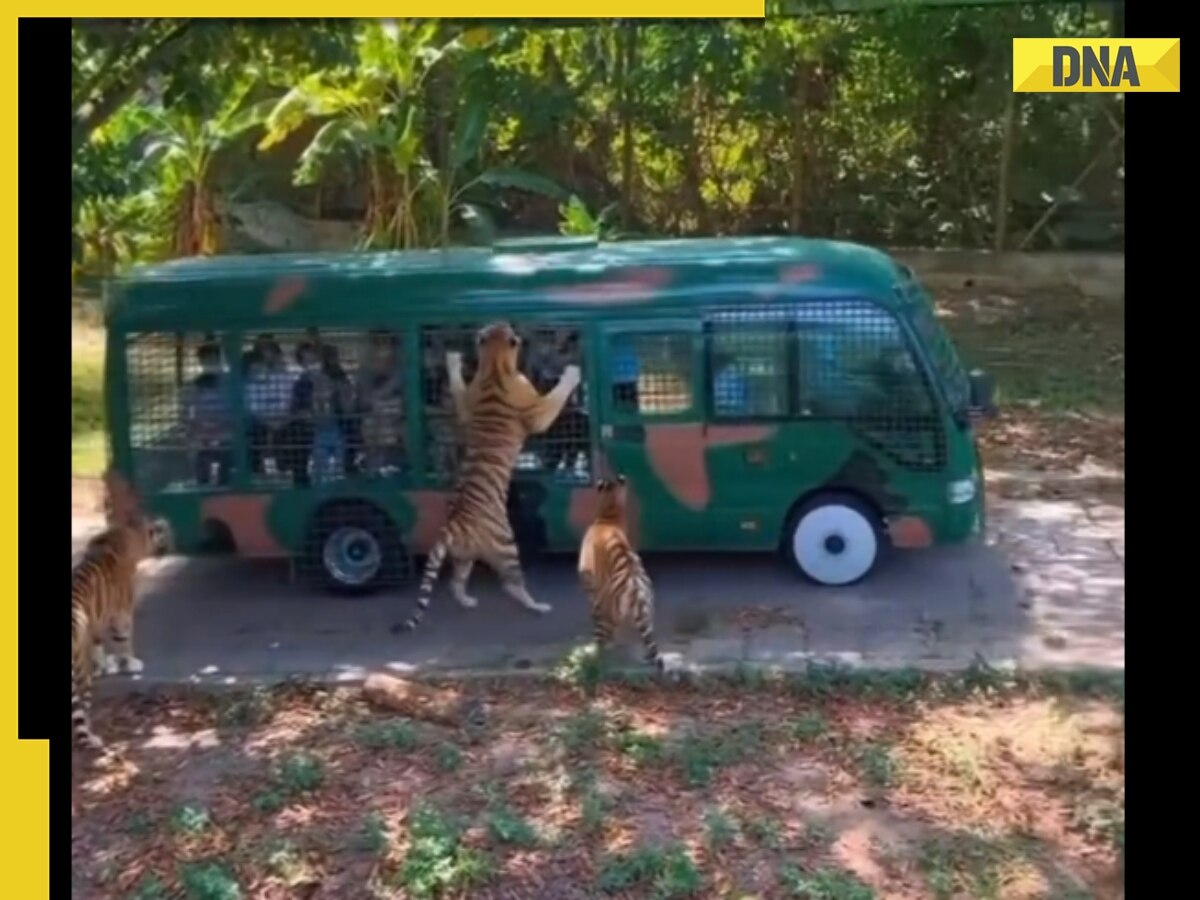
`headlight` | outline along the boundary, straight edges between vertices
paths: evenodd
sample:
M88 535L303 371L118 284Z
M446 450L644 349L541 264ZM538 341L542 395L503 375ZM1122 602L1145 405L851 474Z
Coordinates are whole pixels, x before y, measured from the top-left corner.
M953 481L948 484L948 501L952 504L958 505L971 502L976 497L976 482L974 478L970 478Z

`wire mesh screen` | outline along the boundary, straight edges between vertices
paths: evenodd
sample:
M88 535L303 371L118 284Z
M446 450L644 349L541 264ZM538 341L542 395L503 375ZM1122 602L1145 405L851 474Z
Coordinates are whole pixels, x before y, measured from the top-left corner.
M235 379L218 337L210 334L148 334L131 336L126 352L131 412L131 440L138 483L152 490L181 490L229 486L237 471L237 431L243 430L250 482L257 487L302 486L340 479L352 474L390 475L406 468L401 342L395 332L320 332L308 330L245 337Z
M612 336L609 349L610 379L613 409L625 415L662 416L683 413L691 409L694 401L694 335L690 333L625 333Z
M130 438L136 479L142 488L150 491L195 489L204 486L228 484L234 473L234 429L236 420L228 367L216 335L196 333L188 334L131 334L125 350L130 403Z
M446 482L452 479L461 461L463 434L455 419L446 366L446 353L462 353L464 378L469 384L475 375L478 361L476 339L481 323L468 325L424 327L421 334L422 362L421 372L424 422L426 476L436 481ZM517 473L551 474L560 479L583 482L590 480L592 451L586 402L588 385L582 383L547 433L531 436L517 462ZM523 341L517 365L541 394L553 389L567 365L577 365L585 372L582 336L576 327L551 325L515 326Z
M945 444L930 383L893 316L866 302L840 301L799 304L784 308L727 310L710 316L708 349L712 413L715 418L794 417L799 419L839 421L902 465L919 470L933 470L945 465Z
M303 486L337 480L351 475L388 476L407 468L402 381L402 345L398 333L387 331L348 331L320 332L310 330L246 336L241 359L247 450L252 483L263 486L284 485Z
M709 370L711 381L712 413L715 418L779 417L788 414L792 389L790 375L791 343L784 323L776 321L774 329L761 312L748 311L735 318L717 319L709 329Z

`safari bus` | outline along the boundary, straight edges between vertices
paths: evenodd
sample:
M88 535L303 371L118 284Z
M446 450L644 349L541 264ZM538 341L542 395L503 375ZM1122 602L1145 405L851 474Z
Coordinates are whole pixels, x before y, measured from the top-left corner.
M509 321L522 337L521 369L540 390L549 390L567 365L580 366L583 382L548 432L529 438L513 475L508 511L523 554L573 552L592 517L595 479L621 473L629 483L632 536L641 551L776 551L803 576L821 585L848 585L868 576L886 552L971 540L984 528L984 500L974 421L993 412L992 385L984 372L967 373L915 275L881 251L849 243L791 238L739 238L600 243L586 238L499 241L492 247L386 253L268 255L184 259L134 270L108 289L106 398L112 457L108 478L110 508L117 516L137 508L167 517L182 553L222 552L291 559L296 573L319 579L334 591L357 595L407 578L443 523L460 451L446 369L446 353L458 351L471 378L477 329L494 321Z

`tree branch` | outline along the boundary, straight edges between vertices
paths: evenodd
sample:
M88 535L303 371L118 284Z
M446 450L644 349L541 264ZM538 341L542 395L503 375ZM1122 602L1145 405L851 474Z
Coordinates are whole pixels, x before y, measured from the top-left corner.
M196 19L184 19L161 38L139 60L132 62L105 92L97 96L93 85L93 91L73 113L72 134L72 153L76 152L95 130L144 85L146 74L169 60L183 45L183 39L196 23ZM111 70L111 60L101 68Z

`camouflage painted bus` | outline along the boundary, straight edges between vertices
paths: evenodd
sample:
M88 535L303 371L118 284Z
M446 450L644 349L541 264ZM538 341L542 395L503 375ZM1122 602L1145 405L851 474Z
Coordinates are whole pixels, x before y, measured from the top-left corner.
M938 321L929 297L907 269L881 252L853 244L804 239L742 238L615 243L553 238L500 242L495 247L374 254L293 254L180 260L138 270L109 286L106 396L113 458L108 487L115 512L142 507L169 517L181 552L287 558L334 589L355 594L408 577L414 557L427 552L444 517L459 451L446 374L446 352L460 351L470 378L476 329L506 319L523 335L521 369L544 391L569 363L581 366L585 381L550 431L529 440L514 475L508 508L523 553L574 551L592 515L593 479L620 472L631 482L634 540L645 551L779 551L800 573L821 584L849 584L867 576L885 551L969 540L981 533L984 510L973 420L992 409L990 381L981 373L967 373Z

